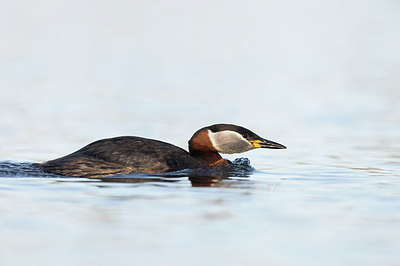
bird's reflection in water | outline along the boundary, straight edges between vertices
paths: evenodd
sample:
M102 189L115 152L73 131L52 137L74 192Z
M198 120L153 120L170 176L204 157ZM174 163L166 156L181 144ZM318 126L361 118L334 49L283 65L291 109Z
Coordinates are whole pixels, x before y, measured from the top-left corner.
M233 179L232 176L204 176L193 174L192 173L188 175L176 176L167 175L161 176L160 175L154 176L148 176L146 177L134 175L130 175L114 177L96 178L96 180L100 180L103 182L126 183L170 183L181 182L183 178L187 177L193 187L210 187L214 186L219 187L227 187L236 184L240 183L243 179ZM248 177L249 176L239 176L243 178Z
M32 166L32 163L25 162L21 163L17 163L8 161L0 161L0 176L5 177L27 177L50 178L59 178L55 183L70 182L98 182L99 180L103 182L126 183L152 183L163 184L181 182L188 179L193 187L238 187L243 186L243 181L250 180L246 178L253 172L254 168L250 165L250 161L246 158L237 158L229 165L225 165L213 167L208 167L196 169L191 169L174 172L155 174L132 174L122 175L100 178L89 179L85 178L70 178L44 172L42 170Z
M230 187L242 184L244 179L250 176L251 173L254 169L247 158L240 158L233 161L231 165L227 165L209 168L205 168L185 170L176 172L156 174L130 174L111 177L97 178L104 182L129 183L148 183L152 182L163 183L168 183L181 182L183 178L188 178L188 179L193 187Z

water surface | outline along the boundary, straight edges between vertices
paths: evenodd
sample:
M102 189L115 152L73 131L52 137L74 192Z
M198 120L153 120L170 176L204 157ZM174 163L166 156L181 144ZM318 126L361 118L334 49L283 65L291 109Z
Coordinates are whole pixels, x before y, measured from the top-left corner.
M102 179L67 178L39 172L28 163L1 162L0 203L2 240L0 252L2 260L11 264L24 263L28 257L46 264L95 264L106 265L114 263L129 265L134 261L141 264L164 264L166 260L172 264L177 263L197 265L214 264L272 263L277 264L315 265L322 264L335 265L339 264L396 265L398 261L400 229L400 189L398 151L374 147L374 153L380 156L373 157L361 149L342 156L333 153L326 157L319 155L314 158L300 157L300 152L280 152L267 160L268 156L261 151L251 152L251 156L265 164L256 165L257 170L234 173L227 176L209 176L183 171L161 176L153 175L127 175ZM25 256L17 256L23 249Z

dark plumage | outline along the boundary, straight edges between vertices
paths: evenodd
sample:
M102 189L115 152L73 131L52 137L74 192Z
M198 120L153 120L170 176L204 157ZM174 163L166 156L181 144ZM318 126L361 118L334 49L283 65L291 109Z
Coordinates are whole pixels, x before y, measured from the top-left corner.
M71 154L55 160L51 160L41 165L44 170L66 176L93 177L97 177L135 172L140 173L151 172L155 173L180 170L197 166L196 162L187 151L171 144L155 140L130 136L125 136L99 140L92 143Z
M219 124L199 129L189 141L189 149L190 153L181 148L161 141L131 136L118 137L99 140L92 143L66 156L40 164L36 165L45 171L65 176L82 177L102 177L120 174L137 173L157 173L181 170L191 168L228 164L228 162L221 157L218 152L224 153L226 147L226 153L241 152L255 148L286 148L282 145L268 141L260 137L249 130L234 125L222 124ZM262 146L263 143L273 146Z

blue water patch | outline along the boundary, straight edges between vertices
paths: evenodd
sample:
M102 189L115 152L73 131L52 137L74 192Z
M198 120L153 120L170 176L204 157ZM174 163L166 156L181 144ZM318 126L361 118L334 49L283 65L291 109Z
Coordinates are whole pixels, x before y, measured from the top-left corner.
M34 166L34 163L28 162L22 162L4 161L0 161L0 177L57 177L58 175L47 173L38 168Z

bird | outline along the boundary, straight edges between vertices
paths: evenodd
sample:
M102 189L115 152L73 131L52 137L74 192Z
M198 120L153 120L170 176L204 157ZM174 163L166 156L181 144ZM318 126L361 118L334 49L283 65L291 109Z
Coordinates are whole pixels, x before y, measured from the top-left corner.
M95 178L134 173L160 173L176 171L187 169L195 169L205 167L212 167L231 164L228 160L222 158L220 153L228 154L241 153L258 148L281 149L287 149L284 145L265 139L243 127L231 124L216 124L198 129L188 141L188 151L169 143L157 140L134 136L123 136L97 140L70 154L56 159L34 165L46 172L69 177L78 177Z

